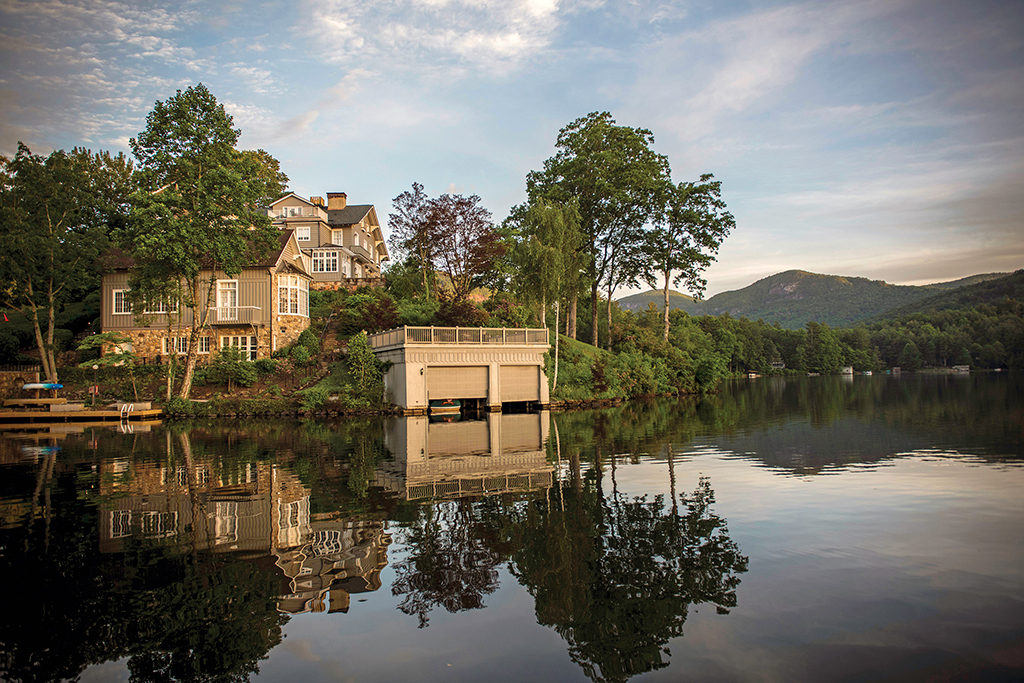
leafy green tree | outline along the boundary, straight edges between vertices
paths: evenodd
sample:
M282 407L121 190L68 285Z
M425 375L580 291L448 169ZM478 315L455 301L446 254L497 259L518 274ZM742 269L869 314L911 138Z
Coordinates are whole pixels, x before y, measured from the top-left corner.
M527 192L532 202L542 198L561 203L575 202L578 207L581 227L590 259L577 265L585 271L590 288L591 343L598 344L598 288L603 282L613 289L623 272L619 267L623 251L632 247L631 233L649 221L657 212L662 189L669 176L668 158L652 151L653 135L649 130L616 125L609 112L594 112L572 122L560 131L556 143L557 153L545 161L543 171L531 171L527 177Z
M840 342L834 331L827 324L820 324L812 321L807 323L807 339L802 352L804 366L807 370L823 373L837 373L842 366L843 354Z
M528 204L514 207L506 224L515 230L516 240L512 255L518 276L514 286L521 301L540 304L539 323L547 327L547 304L566 299L575 299L581 287L581 272L577 266L579 259L578 254L584 245L583 237L579 230L579 216L575 206L559 204L540 199Z
M919 349L913 341L908 341L904 346L901 352L898 360L898 364L901 369L912 371L919 370L923 364L923 359Z
M663 339L668 342L670 321L669 312L669 283L678 285L682 282L690 293L699 299L707 285L701 274L712 263L722 241L736 225L733 217L727 210L720 192L721 182L712 180L713 174L703 174L697 183L687 182L667 186L665 208L658 223L647 233L642 249L644 257L640 264L642 275L651 287L655 287L655 273L662 273L664 277L664 319Z
M92 335L84 339L77 349L81 351L110 348L113 352L79 364L79 367L91 367L95 365L102 367L122 367L127 370L131 379L135 400L139 401L135 371L135 366L139 364L139 358L130 348L131 340L128 336L114 331Z
M113 156L106 152L94 154L87 150L55 151L46 158L32 154L28 147L21 143L14 159L0 158L0 236L4 245L4 253L0 263L0 301L5 307L22 313L31 324L44 375L50 383L57 381L55 350L56 315L65 304L81 300L99 284L98 256L107 248L107 225L122 219L134 181L132 164L122 155Z
M250 386L258 379L258 373L256 367L238 347L232 346L227 346L220 349L215 355L206 374L207 380L215 382L223 382L226 386L228 393L232 392L235 384L243 386Z
M141 301L156 288L166 294L174 283L180 283L180 301L168 302L191 311L185 370L179 393L182 398L189 398L197 359L198 340L214 305L217 277L235 276L247 265L274 249L279 236L262 210L267 198L279 192L281 175L275 172L265 153L242 153L235 149L240 131L233 128L233 119L201 83L162 102L158 100L147 118L147 128L129 142L139 165L143 188L133 199L132 219L118 238L135 262L131 283L135 302Z
M368 400L371 406L376 407L382 406L384 402L383 368L370 346L365 332L360 332L349 339L347 363L349 372L355 384L355 388L359 396Z

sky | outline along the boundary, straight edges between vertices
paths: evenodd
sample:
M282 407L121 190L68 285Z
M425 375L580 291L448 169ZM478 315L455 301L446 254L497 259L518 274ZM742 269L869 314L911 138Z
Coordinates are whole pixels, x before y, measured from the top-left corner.
M917 285L1024 268L1024 2L1017 0L852 0L848 2L797 2L550 0L298 0L294 2L121 2L114 0L0 0L0 154L12 156L21 140L37 154L74 146L129 152L128 140L142 131L154 103L202 81L241 128L240 149L263 148L279 159L293 191L305 197L345 191L351 204L374 204L384 224L393 198L419 181L431 197L446 192L478 195L497 221L525 199L525 176L554 154L558 130L593 111L608 111L620 125L650 129L677 182L713 173L737 225L707 273L707 297L791 269Z

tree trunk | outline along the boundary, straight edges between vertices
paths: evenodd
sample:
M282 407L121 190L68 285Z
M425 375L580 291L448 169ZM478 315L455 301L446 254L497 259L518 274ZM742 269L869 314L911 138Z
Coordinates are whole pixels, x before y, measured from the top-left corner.
M664 323L663 340L668 343L669 335L669 328L670 324L669 319L669 294L670 274L667 270L665 274L664 297Z
M567 332L567 336L572 339L577 339L578 298L575 294L570 302L569 313L567 320L568 329Z
M35 335L40 354L40 361L43 373L45 375L47 382L56 382L55 374L50 366L46 352L45 343L35 310L33 310L31 315L34 335Z
M591 344L596 347L599 346L598 341L598 284L595 278L591 286Z
M48 288L48 304L47 311L48 319L47 342L45 350L51 375L49 382L57 382L58 379L53 341L55 326L55 309L53 289L53 284L51 279Z
M555 326L555 343L554 366L554 377L552 382L551 391L553 392L557 385L558 373L558 366L559 358L558 360L559 342L559 320L560 306L555 305L555 310L556 317Z
M607 338L607 349L611 352L612 344L612 299L613 289L610 284L608 291L607 310L607 325L608 329Z
M546 296L542 296L540 314L540 327L545 328L547 327L546 316ZM556 331L557 329L557 323L556 325Z

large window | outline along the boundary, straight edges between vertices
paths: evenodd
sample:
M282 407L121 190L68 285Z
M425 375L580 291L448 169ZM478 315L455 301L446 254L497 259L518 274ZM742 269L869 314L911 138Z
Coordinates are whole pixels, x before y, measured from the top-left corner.
M220 347L225 348L232 346L237 347L246 359L254 361L257 359L257 337L253 336L224 336L220 338Z
M187 353L188 347L188 337L171 337L163 339L163 354L166 355L172 354L183 355ZM208 335L198 338L198 346L197 353L202 354L210 354L211 339Z
M164 301L154 302L147 302L145 308L145 314L160 314L177 313L177 303L168 303L165 299Z
M130 303L128 299L128 290L113 290L113 314L131 314L132 312Z
M308 281L301 277L292 275L280 275L279 280L279 314L308 316Z
M309 241L311 238L310 227L306 226L304 227L296 227L296 239L302 241Z
M217 321L225 321L236 320L238 317L238 280L217 280Z
M328 273L334 273L339 271L339 255L337 251L314 251L312 255L313 258L312 267L313 272Z

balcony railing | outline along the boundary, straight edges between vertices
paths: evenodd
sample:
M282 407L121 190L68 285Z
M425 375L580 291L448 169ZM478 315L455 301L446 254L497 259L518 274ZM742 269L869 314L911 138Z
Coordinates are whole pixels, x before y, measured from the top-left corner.
M210 314L209 323L216 325L241 324L247 324L259 321L261 307L253 306L235 306L233 307L218 307L210 309Z
M353 244L346 246L354 255L368 263L375 263L373 256L367 249L360 245Z
M527 345L549 346L549 329L454 327L411 327L408 326L370 335L369 340L372 348L377 349L394 346L427 345Z

